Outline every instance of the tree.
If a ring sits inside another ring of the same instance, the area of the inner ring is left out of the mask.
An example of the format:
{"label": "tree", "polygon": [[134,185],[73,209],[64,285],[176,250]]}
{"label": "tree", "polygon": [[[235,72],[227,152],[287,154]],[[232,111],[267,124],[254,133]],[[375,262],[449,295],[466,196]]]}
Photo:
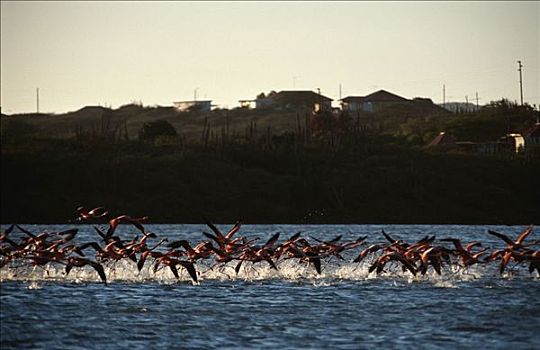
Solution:
{"label": "tree", "polygon": [[158,120],[152,122],[144,123],[142,127],[139,132],[139,136],[140,140],[153,142],[160,138],[177,137],[178,135],[176,130],[171,123],[165,120]]}
{"label": "tree", "polygon": [[350,116],[346,113],[340,113],[339,115],[335,115],[331,112],[321,112],[317,113],[313,116],[311,129],[313,137],[325,137],[341,135],[351,131],[352,125],[352,120]]}

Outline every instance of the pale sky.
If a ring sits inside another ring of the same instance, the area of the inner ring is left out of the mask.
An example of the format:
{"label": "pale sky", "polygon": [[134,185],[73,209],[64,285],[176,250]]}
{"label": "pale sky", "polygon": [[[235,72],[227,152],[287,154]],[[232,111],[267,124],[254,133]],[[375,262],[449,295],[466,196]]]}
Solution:
{"label": "pale sky", "polygon": [[2,113],[36,112],[36,87],[40,92],[40,111],[59,113],[76,110],[88,105],[109,105],[115,108],[133,101],[141,101],[145,105],[171,106],[173,101],[193,100],[195,90],[199,99],[211,99],[218,106],[232,108],[238,106],[238,100],[253,98],[260,92],[298,89],[315,91],[320,88],[322,94],[338,101],[340,83],[343,97],[351,95],[363,96],[382,88],[407,98],[428,97],[436,103],[442,103],[442,85],[446,85],[446,101],[475,101],[477,91],[481,104],[504,98],[519,101],[518,59],[523,63],[523,92],[525,102],[538,105],[540,101],[540,2],[192,2],[39,2],[1,1],[1,101]]}

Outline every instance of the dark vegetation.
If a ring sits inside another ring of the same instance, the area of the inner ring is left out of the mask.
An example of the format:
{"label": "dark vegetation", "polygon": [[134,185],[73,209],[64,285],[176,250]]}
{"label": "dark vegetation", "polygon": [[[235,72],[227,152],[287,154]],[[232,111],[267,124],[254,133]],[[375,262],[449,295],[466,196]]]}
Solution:
{"label": "dark vegetation", "polygon": [[217,222],[230,222],[241,218],[244,222],[317,223],[465,223],[524,224],[540,222],[540,162],[538,149],[531,148],[521,154],[503,152],[488,156],[470,153],[457,149],[426,148],[425,144],[441,131],[452,133],[458,141],[495,141],[508,132],[518,132],[534,123],[539,114],[531,108],[518,106],[503,100],[491,104],[472,114],[406,115],[397,111],[374,114],[315,115],[239,109],[213,111],[207,114],[195,112],[180,113],[171,108],[128,105],[115,110],[98,107],[86,107],[76,112],[60,115],[26,115],[2,116],[1,223],[63,222],[77,206],[104,206],[119,214],[148,215],[153,223],[177,223],[200,222],[205,215]]}

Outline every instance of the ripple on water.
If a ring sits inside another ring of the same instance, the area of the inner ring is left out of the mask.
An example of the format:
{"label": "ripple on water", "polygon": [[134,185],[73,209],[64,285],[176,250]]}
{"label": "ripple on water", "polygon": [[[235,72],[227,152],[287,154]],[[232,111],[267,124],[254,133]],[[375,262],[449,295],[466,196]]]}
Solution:
{"label": "ripple on water", "polygon": [[[236,277],[232,266],[222,273],[201,267],[201,285],[193,285],[184,272],[179,283],[167,269],[154,274],[147,268],[139,274],[130,262],[107,267],[110,277],[110,285],[104,286],[92,269],[75,269],[66,277],[62,268],[50,267],[47,272],[38,269],[31,274],[21,269],[15,272],[0,270],[0,343],[2,349],[36,348],[45,349],[124,349],[173,348],[207,349],[212,348],[251,348],[264,349],[287,348],[327,348],[350,349],[382,347],[387,348],[416,349],[420,343],[429,348],[535,348],[540,342],[540,299],[538,295],[540,279],[518,270],[511,276],[499,278],[494,267],[482,267],[463,272],[447,271],[441,276],[430,273],[426,276],[416,278],[397,272],[379,276],[367,273],[367,265],[331,263],[324,267],[324,276],[317,276],[310,268],[295,266],[292,261],[282,264],[278,273],[266,267],[246,268]],[[304,227],[285,225],[245,226],[247,232],[302,232],[323,238],[342,233],[344,238],[367,234],[370,241],[377,242],[382,227],[391,234],[413,241],[427,234],[457,236],[465,233],[469,239],[485,241],[493,247],[498,244],[485,234],[487,226],[357,225],[333,225]],[[152,231],[172,239],[183,238],[198,240],[204,227],[200,225],[150,225]],[[86,240],[94,234],[92,226],[82,227],[81,239]],[[504,232],[519,232],[521,227],[489,227]]]}

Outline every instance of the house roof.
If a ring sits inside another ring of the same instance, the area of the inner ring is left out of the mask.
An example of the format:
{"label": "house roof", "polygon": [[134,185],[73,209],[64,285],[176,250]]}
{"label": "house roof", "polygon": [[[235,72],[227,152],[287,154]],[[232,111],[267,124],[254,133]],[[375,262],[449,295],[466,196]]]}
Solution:
{"label": "house roof", "polygon": [[440,132],[428,145],[428,147],[434,146],[455,144],[455,140],[454,137],[444,132]]}
{"label": "house roof", "polygon": [[212,100],[198,100],[196,101],[178,101],[172,103],[174,104],[208,104],[212,102]]}
{"label": "house roof", "polygon": [[320,95],[312,91],[306,90],[295,90],[289,91],[285,90],[277,93],[271,96],[269,96],[277,102],[282,102],[298,104],[311,104],[319,102],[320,100],[327,101],[332,101],[332,99],[323,95]]}
{"label": "house roof", "polygon": [[349,96],[342,99],[341,101],[348,102],[406,102],[410,100],[384,90],[380,90],[366,96]]}
{"label": "house roof", "polygon": [[339,100],[347,103],[354,102],[361,102],[366,98],[363,96],[348,96],[346,97]]}

